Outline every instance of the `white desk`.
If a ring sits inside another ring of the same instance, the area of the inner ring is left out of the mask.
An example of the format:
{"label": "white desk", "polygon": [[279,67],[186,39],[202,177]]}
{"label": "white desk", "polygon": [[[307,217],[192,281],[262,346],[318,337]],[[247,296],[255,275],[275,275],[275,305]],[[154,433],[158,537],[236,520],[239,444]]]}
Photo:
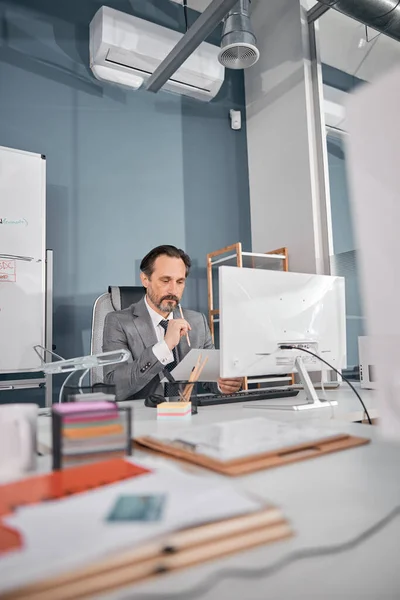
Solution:
{"label": "white desk", "polygon": [[[250,404],[266,405],[279,403],[288,405],[305,402],[305,395],[302,390],[297,397],[268,401],[264,401],[228,404],[211,407],[199,407],[197,415],[192,416],[191,421],[193,426],[228,420],[234,420],[259,416],[271,419],[297,422],[302,421],[307,421],[315,424],[320,422],[328,426],[332,422],[336,422],[335,427],[342,424],[357,421],[362,421],[365,417],[361,404],[353,392],[344,383],[340,388],[326,392],[327,398],[338,401],[338,405],[320,409],[304,411],[259,409],[253,408]],[[120,402],[120,406],[131,406],[133,410],[133,436],[139,436],[162,431],[166,429],[183,427],[180,421],[164,422],[157,421],[157,410],[144,407],[144,401],[136,400],[134,401]],[[41,417],[39,421],[39,440],[47,446],[51,446],[50,417]],[[362,390],[357,387],[372,419],[377,416],[374,392]]]}
{"label": "white desk", "polygon": [[[331,420],[331,409],[312,411],[304,413],[250,409],[238,404],[215,407],[199,408],[199,415],[192,417],[192,425],[223,420],[259,416],[278,419],[321,421],[321,426],[337,428],[371,438],[374,442],[366,446],[233,479],[234,485],[280,506],[291,521],[296,534],[293,538],[161,578],[105,597],[110,598],[136,598],[151,600],[191,600],[191,590],[224,569],[254,569],[272,564],[297,549],[313,546],[325,546],[342,543],[356,536],[376,522],[400,503],[400,447],[379,442],[378,430],[373,427],[346,422],[349,413],[362,413],[347,391],[342,388],[328,393],[328,397],[337,399],[340,405],[334,408],[336,420]],[[355,549],[335,555],[298,561],[269,577],[222,579],[208,591],[195,596],[204,600],[252,600],[305,598],[318,600],[366,598],[376,600],[400,597],[400,517]],[[173,423],[157,423],[155,410],[144,408],[143,403],[135,401],[134,406],[134,433],[138,435],[153,432]],[[50,419],[44,417],[39,420],[39,437],[44,441],[49,435]],[[368,408],[373,407],[373,395],[362,393]],[[43,468],[47,458],[41,462]]]}
{"label": "white desk", "polygon": [[[288,406],[292,404],[305,402],[305,395],[303,391],[296,397],[265,401],[238,403],[222,405],[211,407],[199,407],[197,415],[192,416],[191,422],[194,426],[227,420],[233,420],[260,416],[271,419],[297,422],[302,421],[308,421],[314,424],[320,422],[328,425],[332,421],[336,421],[336,427],[344,422],[362,421],[365,417],[361,404],[353,392],[345,383],[338,388],[326,392],[328,400],[338,400],[338,405],[320,409],[304,411],[259,409],[251,408],[250,404],[266,405],[279,403]],[[160,431],[166,427],[182,427],[182,423],[178,421],[173,422],[157,421],[157,410],[143,406],[145,401],[135,400],[118,403],[122,406],[129,406],[133,407],[133,432],[135,436],[144,435]],[[39,419],[39,440],[47,445],[51,444],[50,421],[49,417],[44,416]],[[361,394],[372,419],[377,416],[374,392],[369,390],[362,390],[357,385],[357,389]],[[318,394],[322,397],[320,390]]]}

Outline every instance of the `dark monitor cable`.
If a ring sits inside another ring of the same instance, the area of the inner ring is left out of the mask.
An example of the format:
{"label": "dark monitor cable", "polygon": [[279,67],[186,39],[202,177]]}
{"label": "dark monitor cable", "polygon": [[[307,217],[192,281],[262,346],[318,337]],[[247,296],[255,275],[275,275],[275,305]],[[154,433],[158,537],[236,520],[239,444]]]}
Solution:
{"label": "dark monitor cable", "polygon": [[[345,542],[328,546],[319,546],[299,549],[292,552],[272,564],[253,569],[242,568],[228,569],[222,569],[208,578],[192,589],[170,595],[163,594],[161,599],[166,600],[170,598],[174,600],[184,599],[189,600],[200,597],[206,593],[221,581],[230,578],[261,578],[274,575],[297,561],[339,554],[352,550],[378,533],[400,515],[400,504],[375,523],[355,537]],[[313,356],[337,373],[349,386],[357,396],[364,410],[370,424],[372,424],[368,411],[361,397],[350,381],[346,378],[333,366],[318,355],[306,349],[284,344],[280,345],[280,349],[291,349],[300,350]],[[143,600],[160,600],[161,596],[156,593],[145,593],[137,597]]]}
{"label": "dark monitor cable", "polygon": [[[382,518],[353,538],[342,543],[325,546],[317,546],[295,550],[272,564],[253,569],[247,568],[222,569],[209,577],[194,588],[175,593],[173,595],[152,593],[145,593],[138,596],[138,600],[177,600],[181,599],[190,600],[202,596],[209,591],[222,580],[230,578],[234,579],[241,578],[245,579],[266,577],[274,575],[297,561],[339,554],[352,550],[367,541],[386,527],[396,518],[400,515],[400,504]],[[291,349],[300,350],[313,356],[325,364],[339,375],[349,386],[357,396],[364,410],[370,424],[372,424],[367,408],[357,391],[348,379],[344,377],[339,371],[324,359],[307,349],[285,344],[280,346],[281,349]]]}
{"label": "dark monitor cable", "polygon": [[349,386],[353,391],[359,400],[367,417],[369,424],[372,425],[372,421],[369,414],[367,409],[361,397],[355,388],[349,380],[341,374],[338,370],[319,355],[307,349],[297,346],[286,344],[280,344],[280,349],[284,350],[291,349],[298,350],[309,354],[313,356],[326,365],[342,378]]}

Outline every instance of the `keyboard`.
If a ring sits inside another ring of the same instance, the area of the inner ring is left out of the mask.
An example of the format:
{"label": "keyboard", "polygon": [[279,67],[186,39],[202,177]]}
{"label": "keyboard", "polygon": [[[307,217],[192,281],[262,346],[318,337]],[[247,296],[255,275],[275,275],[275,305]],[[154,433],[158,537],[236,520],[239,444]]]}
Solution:
{"label": "keyboard", "polygon": [[266,389],[244,392],[239,392],[231,394],[211,394],[199,395],[197,398],[197,406],[210,406],[235,403],[240,403],[252,401],[252,402],[260,400],[271,400],[280,398],[293,397],[298,396],[299,390],[290,388],[272,389],[264,388]]}

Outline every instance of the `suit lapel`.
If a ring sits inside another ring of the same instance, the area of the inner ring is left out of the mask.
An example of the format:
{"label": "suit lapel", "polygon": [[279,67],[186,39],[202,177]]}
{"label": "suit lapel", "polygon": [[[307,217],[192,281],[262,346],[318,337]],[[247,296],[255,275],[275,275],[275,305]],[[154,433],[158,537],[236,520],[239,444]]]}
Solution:
{"label": "suit lapel", "polygon": [[156,344],[158,340],[156,334],[150,315],[145,304],[144,298],[132,306],[132,310],[134,318],[134,323],[139,334],[141,338],[145,348],[152,346]]}

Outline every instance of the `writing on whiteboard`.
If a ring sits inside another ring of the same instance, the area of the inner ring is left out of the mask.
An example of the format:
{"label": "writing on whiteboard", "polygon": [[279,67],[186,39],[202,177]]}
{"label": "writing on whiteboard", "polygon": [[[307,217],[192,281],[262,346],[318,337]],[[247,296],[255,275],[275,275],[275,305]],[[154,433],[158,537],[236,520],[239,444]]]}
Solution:
{"label": "writing on whiteboard", "polygon": [[[11,260],[18,260],[25,261],[29,262],[34,260],[34,258],[32,257],[22,256],[11,254],[2,254],[0,251],[0,259]],[[37,259],[36,263],[37,262],[41,262],[41,259]]]}
{"label": "writing on whiteboard", "polygon": [[16,282],[16,260],[0,260],[0,282]]}
{"label": "writing on whiteboard", "polygon": [[12,225],[16,226],[20,225],[24,226],[28,226],[28,221],[24,217],[20,218],[12,218],[0,217],[0,225]]}

